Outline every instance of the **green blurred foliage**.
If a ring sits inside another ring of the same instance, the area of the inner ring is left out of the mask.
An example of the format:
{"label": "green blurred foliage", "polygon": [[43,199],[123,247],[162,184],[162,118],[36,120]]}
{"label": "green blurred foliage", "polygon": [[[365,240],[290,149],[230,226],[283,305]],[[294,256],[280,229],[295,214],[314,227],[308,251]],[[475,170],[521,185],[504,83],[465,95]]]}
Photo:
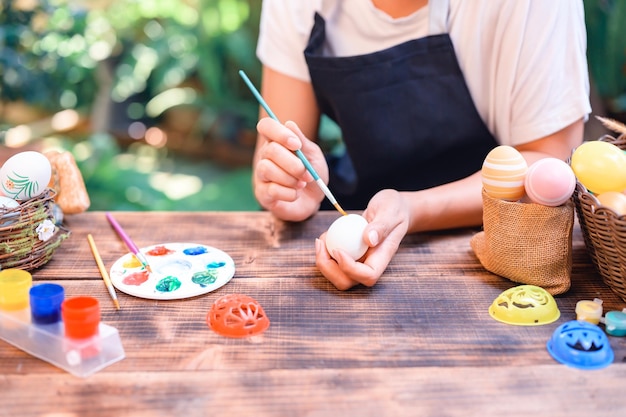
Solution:
{"label": "green blurred foliage", "polygon": [[107,210],[154,211],[234,211],[259,210],[259,206],[252,193],[250,167],[226,168],[203,161],[193,161],[170,154],[165,148],[159,149],[137,142],[125,150],[119,148],[115,138],[105,133],[92,135],[82,141],[64,138],[55,138],[50,145],[67,149],[72,152],[75,157],[91,199],[90,211]]}
{"label": "green blurred foliage", "polygon": [[109,107],[122,109],[128,125],[135,120],[155,124],[172,107],[183,106],[202,113],[193,131],[210,132],[234,141],[240,129],[253,129],[258,115],[258,105],[238,76],[238,69],[244,69],[255,83],[260,80],[260,65],[255,55],[261,0],[0,0],[0,141],[12,125],[2,117],[3,104],[19,101],[52,114],[63,109],[75,109],[97,127],[93,132],[54,137],[51,141],[73,152],[86,183],[92,202],[91,210],[246,210],[259,208],[251,191],[250,167],[228,168],[215,161],[184,160],[166,148],[153,147],[140,140],[128,147],[121,147],[112,121],[105,116]]}
{"label": "green blurred foliage", "polygon": [[626,0],[584,0],[585,17],[586,21],[588,45],[587,51],[590,71],[600,96],[605,99],[609,111],[616,113],[626,112]]}
{"label": "green blurred foliage", "polygon": [[65,108],[77,108],[91,104],[97,87],[94,75],[97,62],[89,56],[89,41],[85,37],[87,30],[88,13],[83,10],[73,11],[66,7],[59,7],[60,1],[44,0],[29,2],[14,0],[0,0],[0,101],[8,102],[21,100],[43,109],[53,111]]}

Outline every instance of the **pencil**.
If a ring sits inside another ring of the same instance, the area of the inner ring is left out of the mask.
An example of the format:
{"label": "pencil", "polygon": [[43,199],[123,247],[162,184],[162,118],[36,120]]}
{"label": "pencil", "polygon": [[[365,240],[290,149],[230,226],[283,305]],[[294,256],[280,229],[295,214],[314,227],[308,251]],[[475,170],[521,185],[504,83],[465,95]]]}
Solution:
{"label": "pencil", "polygon": [[[340,206],[331,192],[312,166],[304,154],[299,149],[295,151],[295,153],[305,166],[307,170],[312,176],[324,194],[338,211],[343,215],[347,214]],[[259,103],[271,118],[279,122],[280,122],[276,115],[272,111],[269,106],[252,83],[243,70],[239,70],[239,74],[255,97]]]}
{"label": "pencil", "polygon": [[116,294],[107,271],[104,265],[95,243],[91,234],[88,234],[87,237],[90,247],[99,270],[101,274],[106,287],[114,303],[117,310],[121,308]]}
{"label": "pencil", "polygon": [[152,272],[149,264],[145,256],[143,255],[127,233],[124,230],[121,226],[113,217],[108,211],[105,215],[109,222],[126,245],[127,247],[143,265],[150,274]]}

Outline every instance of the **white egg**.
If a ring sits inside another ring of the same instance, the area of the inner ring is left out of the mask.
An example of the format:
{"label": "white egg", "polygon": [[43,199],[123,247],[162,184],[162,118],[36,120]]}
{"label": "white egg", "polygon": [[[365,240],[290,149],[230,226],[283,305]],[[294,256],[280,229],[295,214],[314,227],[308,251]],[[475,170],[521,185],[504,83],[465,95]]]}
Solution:
{"label": "white egg", "polygon": [[16,200],[26,200],[37,196],[45,191],[50,181],[52,170],[51,165],[46,156],[41,153],[34,151],[23,151],[12,156],[0,167],[0,191],[5,195]]}
{"label": "white egg", "polygon": [[340,217],[332,223],[327,232],[326,239],[326,245],[327,249],[332,256],[334,249],[340,249],[344,251],[355,260],[359,259],[364,255],[368,248],[366,244],[363,240],[363,233],[365,228],[368,224],[364,217],[356,214],[349,214]]}

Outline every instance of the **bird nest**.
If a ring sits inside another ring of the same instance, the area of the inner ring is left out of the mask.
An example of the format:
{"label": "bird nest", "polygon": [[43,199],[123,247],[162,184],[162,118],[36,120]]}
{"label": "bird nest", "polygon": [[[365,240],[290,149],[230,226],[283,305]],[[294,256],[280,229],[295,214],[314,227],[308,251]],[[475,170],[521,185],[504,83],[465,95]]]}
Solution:
{"label": "bird nest", "polygon": [[54,252],[65,239],[70,236],[70,231],[61,225],[57,225],[56,219],[62,217],[54,203],[55,191],[49,188],[41,194],[33,198],[21,201],[18,207],[12,208],[0,207],[0,268],[5,269],[12,268],[26,270],[33,270],[45,264],[51,259]]}

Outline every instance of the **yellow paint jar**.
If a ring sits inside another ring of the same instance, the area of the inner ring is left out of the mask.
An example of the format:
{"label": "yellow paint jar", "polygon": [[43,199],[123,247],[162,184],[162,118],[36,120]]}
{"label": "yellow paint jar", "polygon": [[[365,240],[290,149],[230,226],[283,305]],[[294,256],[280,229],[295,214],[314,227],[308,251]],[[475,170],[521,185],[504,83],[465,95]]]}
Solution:
{"label": "yellow paint jar", "polygon": [[27,271],[16,269],[8,269],[0,271],[0,310],[13,311],[28,308],[29,304],[29,291],[32,285],[32,275]]}

